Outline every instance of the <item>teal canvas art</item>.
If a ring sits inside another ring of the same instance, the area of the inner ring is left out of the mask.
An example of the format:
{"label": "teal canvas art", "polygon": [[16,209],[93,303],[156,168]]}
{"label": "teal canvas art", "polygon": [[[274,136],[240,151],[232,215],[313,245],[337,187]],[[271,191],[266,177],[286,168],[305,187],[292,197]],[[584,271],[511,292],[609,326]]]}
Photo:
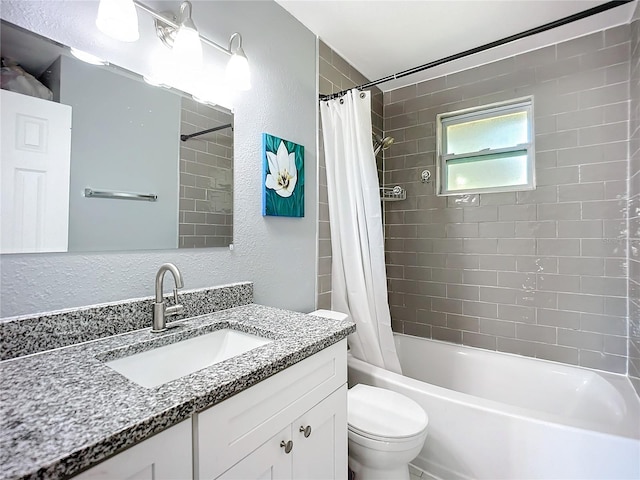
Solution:
{"label": "teal canvas art", "polygon": [[267,134],[263,132],[263,216],[272,216],[304,217],[304,146]]}

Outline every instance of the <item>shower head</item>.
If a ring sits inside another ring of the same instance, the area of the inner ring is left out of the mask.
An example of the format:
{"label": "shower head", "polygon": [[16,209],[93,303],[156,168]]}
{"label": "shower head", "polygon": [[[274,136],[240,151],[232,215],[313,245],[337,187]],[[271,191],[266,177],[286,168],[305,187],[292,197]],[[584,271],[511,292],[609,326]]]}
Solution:
{"label": "shower head", "polygon": [[387,136],[383,138],[373,133],[373,139],[374,155],[377,155],[381,150],[385,150],[389,148],[394,142],[394,138],[390,136]]}
{"label": "shower head", "polygon": [[389,148],[394,142],[394,138],[389,136],[385,136],[387,137],[384,137],[381,143],[382,150],[385,150]]}

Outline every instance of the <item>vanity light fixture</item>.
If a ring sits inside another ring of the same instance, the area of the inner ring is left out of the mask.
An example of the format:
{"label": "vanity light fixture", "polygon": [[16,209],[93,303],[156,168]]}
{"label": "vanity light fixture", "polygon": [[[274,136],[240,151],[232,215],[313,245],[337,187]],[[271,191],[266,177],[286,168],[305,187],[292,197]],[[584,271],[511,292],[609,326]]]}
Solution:
{"label": "vanity light fixture", "polygon": [[[181,5],[179,15],[169,12],[158,12],[137,0],[100,0],[101,4],[114,3],[131,3],[137,8],[151,15],[155,21],[156,33],[164,45],[174,50],[174,58],[180,61],[181,67],[191,71],[198,70],[202,65],[202,43],[206,44],[231,57],[226,70],[226,75],[229,85],[237,90],[247,90],[251,87],[249,67],[247,58],[242,47],[242,38],[239,32],[232,33],[229,42],[229,48],[224,47],[199,34],[192,19],[192,4],[188,1],[184,1]],[[105,33],[116,39],[120,39],[108,31],[100,29]],[[237,47],[232,50],[233,43],[237,38]]]}
{"label": "vanity light fixture", "polygon": [[[242,36],[237,32],[232,34],[229,41],[229,50],[233,52],[226,68],[226,77],[227,83],[235,89],[245,91],[251,88],[249,67],[248,60],[242,46]],[[238,44],[234,52],[232,48],[234,39],[238,38]]]}
{"label": "vanity light fixture", "polygon": [[84,62],[94,65],[108,65],[108,62],[98,57],[83,51],[74,48],[70,48],[70,53],[76,58]]}
{"label": "vanity light fixture", "polygon": [[138,19],[136,9],[133,0],[100,0],[96,22],[98,29],[107,35],[115,39],[126,42],[133,42],[139,40]]}
{"label": "vanity light fixture", "polygon": [[179,21],[180,25],[175,34],[172,47],[172,52],[178,69],[192,73],[199,72],[202,68],[202,46],[199,34],[191,17],[192,5],[190,1],[185,1],[181,4]]}

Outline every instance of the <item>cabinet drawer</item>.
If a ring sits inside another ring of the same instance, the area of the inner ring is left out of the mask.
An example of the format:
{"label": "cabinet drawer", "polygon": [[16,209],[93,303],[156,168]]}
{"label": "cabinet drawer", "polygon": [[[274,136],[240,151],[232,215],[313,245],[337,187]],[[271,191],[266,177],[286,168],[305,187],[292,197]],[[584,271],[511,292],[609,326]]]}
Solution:
{"label": "cabinet drawer", "polygon": [[294,420],[346,382],[346,339],[337,343],[242,392],[194,416],[194,439],[196,446],[196,456],[195,460],[200,480],[209,479],[217,477],[272,437]]}

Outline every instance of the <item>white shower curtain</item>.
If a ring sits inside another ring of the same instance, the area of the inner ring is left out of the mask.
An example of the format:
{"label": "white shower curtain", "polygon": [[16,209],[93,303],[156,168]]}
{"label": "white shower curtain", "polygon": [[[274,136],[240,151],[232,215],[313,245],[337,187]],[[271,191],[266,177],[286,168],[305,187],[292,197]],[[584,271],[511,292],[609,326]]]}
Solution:
{"label": "white shower curtain", "polygon": [[352,90],[339,99],[320,102],[326,164],[331,230],[332,254],[332,309],[348,314],[356,323],[357,331],[349,337],[349,345],[354,356],[371,364],[396,372],[401,373],[391,329],[391,322],[388,304],[384,250],[384,241],[378,175],[372,143],[371,112],[371,93]]}

